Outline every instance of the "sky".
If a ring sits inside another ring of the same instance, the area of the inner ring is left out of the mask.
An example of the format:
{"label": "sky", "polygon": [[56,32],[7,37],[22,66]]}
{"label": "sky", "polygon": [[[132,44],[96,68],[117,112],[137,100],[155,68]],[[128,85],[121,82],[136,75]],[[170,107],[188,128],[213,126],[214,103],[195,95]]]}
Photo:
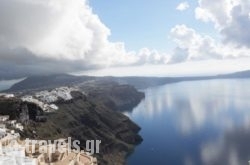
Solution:
{"label": "sky", "polygon": [[[127,50],[138,50],[144,47],[152,49],[156,49],[160,51],[169,51],[173,48],[174,44],[170,38],[169,33],[174,26],[178,24],[185,24],[191,27],[195,27],[202,33],[209,33],[215,35],[213,31],[213,24],[203,24],[196,20],[194,16],[194,7],[198,5],[198,1],[195,0],[191,1],[170,1],[156,0],[152,1],[138,0],[137,1],[129,0],[124,1],[120,0],[101,1],[99,0],[91,0],[89,2],[93,10],[108,27],[112,30],[112,34],[110,37],[110,41],[123,41],[126,45]],[[182,10],[185,10],[185,12],[180,12],[180,10],[175,10],[179,4],[186,4]]]}
{"label": "sky", "polygon": [[189,0],[185,1],[141,0],[132,1],[112,0],[107,1],[93,0],[76,0],[72,1],[64,0],[0,0],[0,79],[9,78],[15,78],[38,74],[47,74],[63,72],[78,74],[99,75],[127,76],[131,75],[140,76],[166,76],[218,74],[250,69],[250,30],[250,5],[250,0]]}

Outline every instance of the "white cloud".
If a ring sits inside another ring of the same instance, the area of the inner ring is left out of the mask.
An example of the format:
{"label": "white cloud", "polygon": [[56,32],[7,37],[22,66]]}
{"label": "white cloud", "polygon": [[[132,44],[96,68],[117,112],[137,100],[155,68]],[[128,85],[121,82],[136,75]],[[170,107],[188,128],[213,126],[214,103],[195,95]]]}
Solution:
{"label": "white cloud", "polygon": [[120,42],[110,42],[108,38],[111,34],[110,29],[103,24],[97,15],[93,13],[91,8],[88,4],[87,0],[76,0],[72,1],[64,0],[2,0],[0,3],[0,55],[1,71],[9,70],[9,74],[15,74],[15,72],[19,74],[42,72],[56,72],[61,71],[61,72],[103,67],[116,66],[137,65],[147,63],[153,63],[157,64],[166,62],[165,58],[165,54],[161,54],[155,50],[143,49],[138,52],[140,53],[126,51],[124,43]]}
{"label": "white cloud", "polygon": [[183,2],[179,4],[176,8],[176,10],[183,11],[187,10],[190,6],[188,2]]}
{"label": "white cloud", "polygon": [[199,0],[199,5],[195,10],[196,18],[206,22],[212,21],[211,22],[215,23],[216,28],[220,28],[225,25],[229,23],[231,19],[230,13],[232,9],[238,2],[238,0],[228,0],[212,1],[214,2],[207,0]]}
{"label": "white cloud", "polygon": [[116,56],[119,56],[119,59],[126,59],[127,63],[132,63],[134,59],[131,54],[126,52],[122,43],[114,43],[107,41],[111,31],[102,23],[97,15],[93,14],[92,9],[90,8],[85,0],[77,0],[73,1],[61,0],[39,0],[35,1],[27,0],[1,0],[0,17],[1,22],[0,27],[0,32],[1,44],[13,48],[25,48],[37,56],[47,58],[61,60],[81,60],[90,64],[97,65],[112,65],[112,62],[118,62]]}
{"label": "white cloud", "polygon": [[203,36],[199,34],[193,29],[189,28],[185,25],[178,25],[171,29],[171,36],[177,44],[177,48],[174,53],[172,57],[172,62],[177,62],[173,60],[179,56],[183,57],[182,61],[191,60],[198,60],[211,59],[215,58],[219,59],[223,58],[223,56],[222,52],[218,52],[220,51],[218,45],[217,45],[215,40],[210,37],[206,35]]}
{"label": "white cloud", "polygon": [[173,39],[176,43],[177,47],[172,55],[171,63],[172,62],[177,62],[189,60],[198,60],[219,59],[223,59],[232,58],[230,59],[248,57],[250,56],[250,49],[243,47],[240,48],[236,45],[228,43],[228,44],[218,41],[217,41],[210,36],[206,35],[202,35],[197,32],[193,29],[188,27],[185,25],[176,25],[175,27],[171,29],[171,33],[170,34]]}
{"label": "white cloud", "polygon": [[222,36],[224,42],[231,43],[236,45],[240,47],[250,47],[250,32],[246,30],[250,27],[250,21],[249,17],[250,5],[249,0],[222,0],[218,1],[204,0],[199,0],[199,6],[198,6],[195,11],[197,20],[201,20],[207,22],[212,22],[215,26],[218,31]]}
{"label": "white cloud", "polygon": [[142,48],[137,54],[137,58],[138,58],[137,62],[137,66],[139,64],[167,64],[169,61],[170,57],[171,56],[165,53],[161,53],[156,50],[151,50],[147,48]]}
{"label": "white cloud", "polygon": [[[207,35],[201,35],[195,30],[184,25],[177,25],[173,27],[170,33],[172,39],[176,42],[177,46],[170,54],[160,52],[156,50],[151,50],[147,48],[143,48],[137,52],[133,51],[127,51],[123,42],[114,42],[108,41],[112,31],[103,24],[99,17],[94,13],[89,5],[87,0],[77,0],[73,1],[63,0],[1,0],[0,5],[0,76],[11,76],[53,72],[70,72],[93,68],[99,68],[123,66],[148,65],[152,64],[157,65],[197,60],[220,59],[246,57],[250,57],[250,32],[246,30],[250,25],[249,13],[250,9],[250,3],[246,0],[224,0],[213,2],[209,0],[199,0],[199,5],[196,9],[196,18],[203,21],[214,23],[217,30],[223,37],[223,41],[218,41]],[[189,4],[186,1],[177,6],[177,10],[185,10],[189,8]]]}

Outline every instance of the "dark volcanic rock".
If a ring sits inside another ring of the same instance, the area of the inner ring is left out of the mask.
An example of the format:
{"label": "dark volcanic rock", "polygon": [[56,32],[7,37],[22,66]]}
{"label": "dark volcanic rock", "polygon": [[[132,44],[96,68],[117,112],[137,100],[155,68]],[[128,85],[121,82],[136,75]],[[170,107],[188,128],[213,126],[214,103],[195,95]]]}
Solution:
{"label": "dark volcanic rock", "polygon": [[120,111],[131,111],[135,106],[139,104],[142,99],[144,99],[145,95],[143,92],[140,92],[135,89],[135,87],[128,85],[118,85],[118,83],[109,81],[95,81],[97,82],[92,82],[81,87],[87,94],[89,99],[96,103],[102,104],[109,108],[113,110]]}
{"label": "dark volcanic rock", "polygon": [[23,101],[17,98],[8,98],[10,99],[0,97],[0,115],[8,115],[10,116],[10,120],[17,120],[22,123],[24,124],[31,119],[31,120],[35,119],[35,116],[39,114],[42,114],[43,112],[38,106],[32,103],[22,102]]}
{"label": "dark volcanic rock", "polygon": [[142,92],[138,92],[135,88],[127,85],[119,85],[116,83],[98,82],[96,83],[91,83],[91,86],[87,85],[81,86],[87,94],[86,96],[79,91],[70,92],[74,99],[66,101],[62,99],[58,100],[55,104],[60,108],[56,112],[50,113],[44,113],[34,104],[23,102],[19,99],[4,99],[0,100],[0,114],[11,115],[11,119],[16,119],[26,124],[24,132],[20,134],[25,138],[42,139],[54,140],[54,139],[71,137],[81,142],[81,147],[84,149],[87,140],[101,140],[100,154],[94,155],[97,157],[100,164],[112,164],[116,165],[125,163],[125,158],[134,148],[134,146],[140,143],[142,139],[138,134],[140,127],[134,123],[126,116],[117,110],[126,110],[131,109],[140,102],[144,95]]}
{"label": "dark volcanic rock", "polygon": [[10,114],[12,119],[17,119],[23,123],[27,123],[24,132],[20,134],[25,138],[46,139],[51,140],[61,138],[73,137],[72,139],[80,140],[83,150],[87,140],[101,140],[100,154],[94,155],[97,157],[100,164],[106,164],[115,165],[124,164],[126,156],[134,149],[135,145],[139,144],[143,140],[138,134],[140,127],[130,120],[127,116],[123,115],[120,111],[132,110],[144,97],[144,93],[138,91],[133,87],[129,85],[119,85],[118,83],[107,80],[100,80],[86,81],[92,78],[85,77],[85,79],[73,76],[63,75],[58,75],[55,77],[30,77],[12,87],[11,90],[17,91],[21,90],[25,93],[27,88],[31,96],[35,89],[35,91],[50,89],[55,86],[62,85],[75,86],[85,93],[84,95],[79,91],[70,92],[74,99],[66,101],[61,99],[54,103],[60,108],[56,112],[50,113],[44,113],[34,104],[23,102],[18,99],[0,100],[0,114]]}
{"label": "dark volcanic rock", "polygon": [[36,138],[41,139],[55,139],[63,137],[71,137],[80,141],[84,149],[87,140],[101,140],[100,153],[96,155],[101,164],[120,164],[116,162],[119,160],[123,165],[126,155],[133,150],[134,146],[142,141],[142,139],[138,134],[140,127],[135,124],[127,117],[120,112],[114,111],[107,107],[102,104],[96,103],[82,95],[79,93],[75,92],[73,96],[77,96],[73,100],[64,102],[60,101],[57,105],[59,106],[59,110],[54,113],[47,114],[47,121],[43,123],[34,123],[30,124],[26,129],[26,137],[30,136],[34,137],[31,132],[36,131]]}

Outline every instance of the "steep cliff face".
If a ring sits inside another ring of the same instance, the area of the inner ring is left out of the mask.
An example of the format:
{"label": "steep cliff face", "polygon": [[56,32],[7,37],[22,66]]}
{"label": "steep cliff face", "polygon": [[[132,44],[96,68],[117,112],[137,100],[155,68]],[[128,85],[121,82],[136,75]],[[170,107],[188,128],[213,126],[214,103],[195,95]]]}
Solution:
{"label": "steep cliff face", "polygon": [[0,98],[0,115],[9,115],[11,120],[15,120],[15,119],[19,118],[22,102],[20,99],[12,98],[13,99]]}
{"label": "steep cliff face", "polygon": [[17,98],[8,98],[10,99],[4,98],[0,98],[0,115],[8,115],[10,116],[10,120],[17,120],[22,123],[26,125],[29,120],[35,120],[35,116],[31,114],[42,114],[43,112],[38,106],[32,103],[23,102],[21,99]]}
{"label": "steep cliff face", "polygon": [[[100,153],[95,155],[98,158],[99,164],[119,165],[125,164],[125,159],[126,157],[142,139],[138,134],[140,127],[134,123],[127,117],[120,112],[120,110],[130,110],[144,98],[144,94],[138,91],[134,88],[127,85],[119,85],[115,83],[100,82],[96,83],[91,83],[89,84],[79,85],[81,91],[75,91],[71,92],[73,99],[65,101],[66,100],[61,99],[54,103],[60,108],[58,110],[52,113],[45,113],[40,111],[38,107],[33,104],[23,102],[19,99],[15,99],[7,101],[3,101],[3,104],[9,104],[4,106],[5,108],[0,108],[0,114],[4,114],[4,112],[13,112],[13,116],[24,123],[27,123],[24,132],[20,134],[25,138],[40,139],[46,139],[50,140],[69,137],[80,141],[82,145],[81,146],[84,150],[87,140],[101,140]],[[36,121],[36,118],[41,116],[46,118],[45,122]]]}
{"label": "steep cliff face", "polygon": [[[97,157],[100,164],[108,164],[113,165],[125,164],[125,158],[128,153],[132,151],[136,144],[140,143],[142,139],[138,134],[140,127],[135,124],[127,117],[121,113],[113,110],[100,103],[93,102],[93,99],[89,100],[88,97],[79,92],[75,92],[71,94],[75,99],[68,101],[60,101],[56,103],[59,108],[59,110],[53,113],[46,114],[47,121],[43,123],[39,122],[31,122],[26,128],[23,136],[38,139],[55,139],[65,137],[72,137],[72,139],[80,140],[83,148],[84,148],[87,140],[101,140],[100,150],[100,154],[94,155]],[[37,132],[34,134],[33,132]]]}
{"label": "steep cliff face", "polygon": [[118,83],[110,81],[94,81],[96,82],[86,83],[80,87],[88,96],[89,100],[99,104],[102,104],[111,109],[117,111],[131,111],[136,105],[140,103],[141,100],[144,99],[145,95],[143,92],[140,92],[136,90],[133,86],[127,85],[118,85]]}

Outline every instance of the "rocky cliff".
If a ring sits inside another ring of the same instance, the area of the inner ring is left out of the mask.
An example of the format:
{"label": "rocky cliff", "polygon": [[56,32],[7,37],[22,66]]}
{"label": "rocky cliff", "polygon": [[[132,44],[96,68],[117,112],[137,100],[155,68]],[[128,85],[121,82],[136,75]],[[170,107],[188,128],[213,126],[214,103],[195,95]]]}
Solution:
{"label": "rocky cliff", "polygon": [[[125,164],[125,158],[142,139],[138,134],[141,128],[120,112],[120,110],[127,110],[131,109],[140,102],[140,100],[144,98],[144,94],[132,87],[127,85],[119,85],[116,83],[95,83],[91,83],[78,86],[84,91],[85,94],[79,91],[72,92],[73,99],[65,101],[64,100],[60,100],[55,103],[59,108],[56,112],[50,113],[41,112],[40,109],[33,104],[23,102],[17,98],[11,99],[0,99],[0,114],[11,115],[13,119],[17,119],[23,122],[30,121],[26,124],[24,132],[20,134],[25,138],[44,139],[49,139],[51,140],[64,137],[64,138],[71,137],[74,139],[80,140],[83,150],[87,140],[101,140],[100,150],[100,154],[94,155],[98,158],[99,164],[105,164],[114,165]],[[42,122],[36,120],[38,117],[42,117],[47,119]]]}
{"label": "rocky cliff", "polygon": [[22,100],[18,98],[6,98],[0,97],[0,115],[8,115],[10,116],[10,120],[17,120],[22,123],[25,124],[29,121],[31,120],[35,120],[35,116],[42,114],[43,114],[43,111],[35,104],[26,102],[22,102]]}

